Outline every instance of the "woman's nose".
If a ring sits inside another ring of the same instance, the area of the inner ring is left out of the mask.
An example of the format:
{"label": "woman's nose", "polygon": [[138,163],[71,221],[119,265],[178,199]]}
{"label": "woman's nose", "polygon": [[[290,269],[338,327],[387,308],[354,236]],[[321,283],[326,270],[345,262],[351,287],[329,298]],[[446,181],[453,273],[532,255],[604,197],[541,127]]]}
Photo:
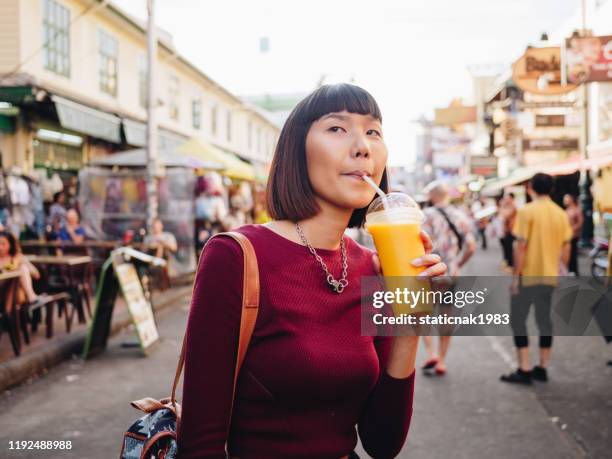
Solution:
{"label": "woman's nose", "polygon": [[370,158],[370,151],[369,146],[367,141],[360,136],[358,136],[352,148],[351,157],[356,158]]}

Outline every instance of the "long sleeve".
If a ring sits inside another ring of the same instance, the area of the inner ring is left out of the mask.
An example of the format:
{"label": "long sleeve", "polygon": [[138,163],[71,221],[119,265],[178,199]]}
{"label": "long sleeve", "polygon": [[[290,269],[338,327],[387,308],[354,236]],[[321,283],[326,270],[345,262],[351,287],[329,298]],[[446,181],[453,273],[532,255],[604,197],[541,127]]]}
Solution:
{"label": "long sleeve", "polygon": [[180,458],[225,458],[225,446],[229,429],[233,382],[239,333],[242,299],[243,254],[237,243],[229,238],[215,238],[205,249],[198,269],[187,327],[187,341],[181,421],[178,440]]}
{"label": "long sleeve", "polygon": [[412,416],[415,373],[407,378],[401,379],[394,378],[386,372],[386,363],[389,355],[391,344],[393,338],[388,336],[375,338],[375,345],[380,364],[380,374],[378,382],[367,400],[366,405],[359,419],[358,426],[359,435],[363,446],[366,452],[375,459],[381,459],[392,458],[398,455],[404,444],[407,436]]}

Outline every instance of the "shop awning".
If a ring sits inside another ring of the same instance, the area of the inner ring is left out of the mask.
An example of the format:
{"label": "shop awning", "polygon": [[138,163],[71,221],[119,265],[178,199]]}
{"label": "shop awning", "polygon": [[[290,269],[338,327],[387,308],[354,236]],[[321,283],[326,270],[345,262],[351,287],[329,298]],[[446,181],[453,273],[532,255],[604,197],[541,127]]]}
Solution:
{"label": "shop awning", "polygon": [[527,167],[516,169],[512,174],[507,177],[487,180],[481,191],[481,193],[487,196],[492,196],[497,195],[507,187],[515,185],[529,180],[533,175],[541,170],[541,168]]}
{"label": "shop awning", "polygon": [[542,171],[551,175],[569,175],[581,170],[593,170],[593,169],[605,167],[612,164],[612,152],[599,156],[590,157],[586,160],[579,156],[575,156],[555,164],[542,168]]}
{"label": "shop awning", "polygon": [[255,171],[251,165],[241,160],[233,154],[224,151],[199,138],[192,138],[174,150],[179,154],[217,163],[221,163],[223,167],[221,174],[231,178],[245,180],[255,180]]}
{"label": "shop awning", "polygon": [[[92,160],[89,164],[94,166],[117,167],[141,167],[143,168],[147,166],[147,152],[143,149],[136,149],[123,152],[116,153]],[[221,168],[220,164],[205,161],[185,156],[175,154],[161,149],[158,153],[158,161],[160,166],[169,167],[181,167],[194,168],[217,169]]]}
{"label": "shop awning", "polygon": [[[147,142],[146,135],[147,127],[145,123],[129,119],[123,119],[123,127],[127,143],[136,147],[145,147]],[[174,149],[184,143],[187,138],[161,128],[158,131],[158,148],[162,150],[172,151]]]}
{"label": "shop awning", "polygon": [[85,134],[114,143],[121,143],[121,120],[119,117],[54,95],[52,99],[55,105],[60,123],[62,127],[79,133]]}

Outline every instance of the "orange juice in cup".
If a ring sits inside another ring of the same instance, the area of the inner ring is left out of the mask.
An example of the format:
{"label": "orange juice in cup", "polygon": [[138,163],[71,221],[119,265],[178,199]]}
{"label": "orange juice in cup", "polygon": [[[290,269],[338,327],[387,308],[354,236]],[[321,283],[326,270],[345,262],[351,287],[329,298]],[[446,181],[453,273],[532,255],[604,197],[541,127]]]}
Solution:
{"label": "orange juice in cup", "polygon": [[[421,281],[414,278],[426,267],[416,267],[411,264],[412,260],[426,254],[420,235],[421,225],[424,219],[424,215],[415,201],[407,195],[400,193],[389,193],[384,200],[381,196],[374,200],[368,209],[366,217],[366,228],[373,238],[380,261],[383,274],[387,279],[387,288],[393,292],[396,288],[415,290],[429,289],[428,280]],[[393,305],[395,314],[408,313],[431,312],[431,305],[422,303],[415,306],[402,304]],[[402,277],[402,279],[388,279],[392,277]]]}

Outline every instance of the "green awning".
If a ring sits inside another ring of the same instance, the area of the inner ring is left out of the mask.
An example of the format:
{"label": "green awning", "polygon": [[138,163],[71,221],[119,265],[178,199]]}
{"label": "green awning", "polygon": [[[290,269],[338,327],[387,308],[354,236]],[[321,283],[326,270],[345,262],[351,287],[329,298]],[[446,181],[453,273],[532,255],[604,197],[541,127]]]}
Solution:
{"label": "green awning", "polygon": [[121,120],[119,117],[54,95],[52,99],[55,104],[59,120],[62,127],[79,133],[85,134],[114,143],[121,143]]}
{"label": "green awning", "polygon": [[11,133],[15,132],[15,117],[13,116],[8,116],[1,114],[0,115],[0,132]]}
{"label": "green awning", "polygon": [[0,87],[0,101],[9,102],[13,104],[18,105],[22,104],[26,102],[30,102],[34,101],[33,90],[31,86],[24,86],[12,87],[7,86],[3,87]]}

